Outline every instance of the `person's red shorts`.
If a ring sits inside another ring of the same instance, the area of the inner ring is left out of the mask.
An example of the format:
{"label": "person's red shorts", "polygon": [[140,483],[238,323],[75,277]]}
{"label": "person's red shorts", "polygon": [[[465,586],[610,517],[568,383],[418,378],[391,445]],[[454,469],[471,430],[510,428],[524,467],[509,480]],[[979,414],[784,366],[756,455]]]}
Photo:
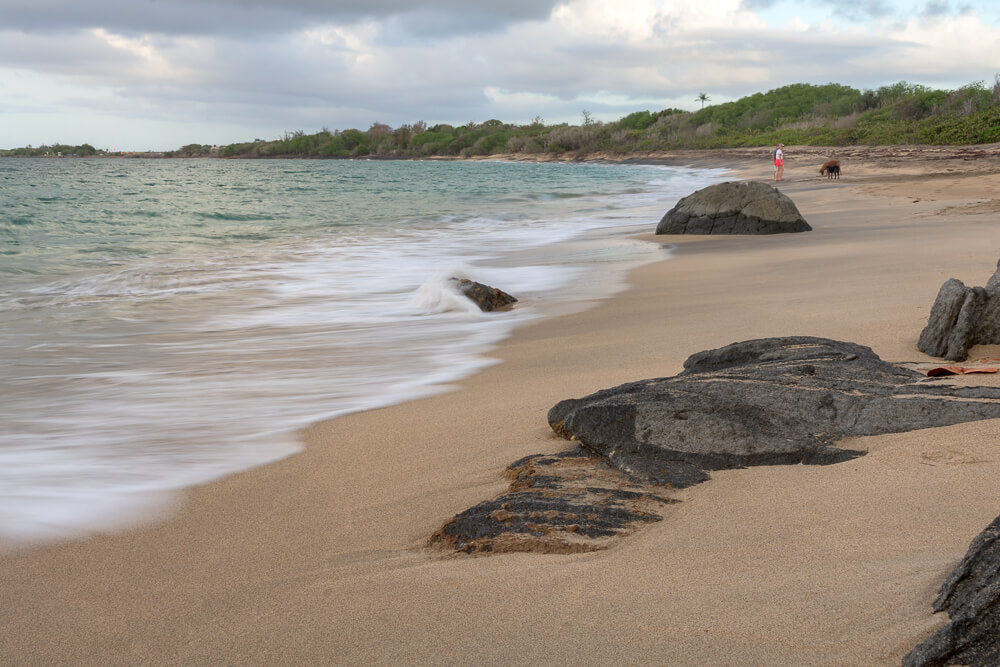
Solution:
{"label": "person's red shorts", "polygon": [[784,165],[783,164],[783,160],[778,159],[776,160],[775,161],[775,165],[776,167]]}

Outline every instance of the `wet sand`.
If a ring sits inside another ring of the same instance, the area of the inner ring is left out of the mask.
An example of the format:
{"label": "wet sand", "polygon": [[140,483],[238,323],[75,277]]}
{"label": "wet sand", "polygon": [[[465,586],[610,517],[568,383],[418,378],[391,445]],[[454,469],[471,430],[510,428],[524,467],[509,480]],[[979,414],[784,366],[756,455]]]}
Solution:
{"label": "wet sand", "polygon": [[[770,336],[814,335],[861,343],[893,362],[932,362],[915,348],[937,290],[950,277],[983,286],[999,259],[1000,146],[824,150],[787,147],[786,180],[780,184],[815,230],[808,233],[760,237],[645,237],[676,245],[671,258],[633,271],[629,290],[582,312],[543,321],[521,330],[492,353],[503,362],[461,383],[450,393],[314,425],[305,431],[305,453],[198,488],[177,499],[175,514],[145,528],[0,555],[0,661],[6,664],[461,663],[893,664],[946,619],[930,614],[937,588],[974,538],[1000,511],[1000,424],[996,420],[853,440],[845,446],[869,450],[869,455],[833,466],[775,466],[712,473],[712,481],[681,491],[660,522],[644,528],[605,551],[572,555],[510,554],[482,557],[443,554],[426,547],[427,537],[452,515],[507,488],[502,469],[522,456],[567,448],[547,427],[546,412],[557,401],[641,378],[676,374],[689,354],[741,340]],[[740,177],[771,181],[766,149],[639,158],[733,168]],[[839,182],[819,177],[818,166],[829,157],[840,157],[844,170]],[[1000,384],[997,376],[972,375],[951,380],[963,384]],[[974,348],[972,356],[1000,356],[1000,346]]]}

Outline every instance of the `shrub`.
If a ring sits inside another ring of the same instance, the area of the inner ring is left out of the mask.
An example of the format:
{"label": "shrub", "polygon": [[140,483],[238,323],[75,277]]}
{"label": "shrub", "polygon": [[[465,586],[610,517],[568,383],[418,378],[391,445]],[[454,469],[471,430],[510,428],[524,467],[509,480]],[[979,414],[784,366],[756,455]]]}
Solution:
{"label": "shrub", "polygon": [[474,151],[478,154],[489,155],[503,152],[510,139],[510,133],[505,131],[500,131],[480,138],[473,147]]}
{"label": "shrub", "polygon": [[367,134],[356,129],[349,129],[339,133],[347,150],[355,151],[360,147],[365,145],[369,142]]}
{"label": "shrub", "polygon": [[624,117],[614,124],[618,129],[633,130],[643,130],[649,127],[656,121],[657,117],[652,114],[648,111],[638,111]]}

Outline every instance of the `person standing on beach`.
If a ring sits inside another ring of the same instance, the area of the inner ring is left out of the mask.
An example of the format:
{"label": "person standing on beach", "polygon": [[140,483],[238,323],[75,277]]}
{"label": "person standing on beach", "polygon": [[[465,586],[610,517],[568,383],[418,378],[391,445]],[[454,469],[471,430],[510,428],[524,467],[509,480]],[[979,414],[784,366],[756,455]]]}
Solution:
{"label": "person standing on beach", "polygon": [[783,171],[784,157],[783,152],[784,144],[778,143],[774,152],[774,161],[775,169],[774,180],[779,181],[783,180]]}

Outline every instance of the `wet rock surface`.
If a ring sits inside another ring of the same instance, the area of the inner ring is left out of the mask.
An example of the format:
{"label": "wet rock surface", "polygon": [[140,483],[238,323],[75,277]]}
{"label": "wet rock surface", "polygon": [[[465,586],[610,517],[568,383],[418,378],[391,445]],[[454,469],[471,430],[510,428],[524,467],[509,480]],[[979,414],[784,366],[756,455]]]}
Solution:
{"label": "wet rock surface", "polygon": [[810,231],[811,227],[804,219],[791,199],[772,186],[757,181],[739,181],[716,184],[705,188],[683,198],[663,216],[656,229],[656,234],[768,234]]}
{"label": "wet rock surface", "polygon": [[450,280],[460,292],[477,304],[482,311],[487,312],[506,308],[519,301],[515,297],[497,288],[467,279],[454,277]]}
{"label": "wet rock surface", "polygon": [[945,581],[933,606],[935,612],[948,612],[951,621],[915,648],[904,658],[903,665],[907,667],[922,667],[960,664],[974,667],[1000,665],[1000,516],[974,539],[966,555]]}
{"label": "wet rock surface", "polygon": [[931,310],[927,324],[919,336],[918,349],[929,355],[955,361],[965,361],[968,357],[968,351],[972,346],[982,344],[1000,344],[1000,261],[997,270],[984,287],[967,287],[962,281],[953,278],[946,281],[940,289]]}

